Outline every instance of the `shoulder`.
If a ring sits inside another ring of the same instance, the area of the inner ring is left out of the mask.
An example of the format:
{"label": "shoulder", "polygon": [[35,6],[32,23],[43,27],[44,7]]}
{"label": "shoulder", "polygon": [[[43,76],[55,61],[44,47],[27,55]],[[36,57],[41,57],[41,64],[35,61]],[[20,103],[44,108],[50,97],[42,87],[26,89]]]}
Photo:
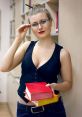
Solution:
{"label": "shoulder", "polygon": [[60,55],[61,59],[62,59],[66,57],[70,57],[70,54],[68,50],[61,45],[60,44],[56,44],[60,50]]}
{"label": "shoulder", "polygon": [[23,49],[25,53],[26,51],[30,45],[31,44],[35,43],[35,41],[28,41],[24,42],[21,46]]}
{"label": "shoulder", "polygon": [[68,50],[64,48],[62,48],[60,54],[60,60],[61,62],[70,60],[71,59],[70,54]]}
{"label": "shoulder", "polygon": [[25,52],[29,46],[31,42],[32,41],[27,41],[25,42],[21,45],[24,49]]}

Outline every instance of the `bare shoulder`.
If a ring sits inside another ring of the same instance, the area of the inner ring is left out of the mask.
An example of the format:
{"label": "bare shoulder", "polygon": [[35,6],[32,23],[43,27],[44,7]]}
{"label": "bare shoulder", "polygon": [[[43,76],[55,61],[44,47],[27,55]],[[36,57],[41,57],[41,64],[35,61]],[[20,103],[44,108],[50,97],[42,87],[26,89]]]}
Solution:
{"label": "bare shoulder", "polygon": [[60,61],[62,61],[66,60],[71,59],[69,51],[63,48],[62,50],[61,48],[60,57]]}
{"label": "bare shoulder", "polygon": [[19,47],[15,54],[14,59],[17,60],[15,59],[19,60],[23,60],[21,59],[23,58],[25,53],[31,42],[32,41],[27,41],[23,43],[19,46]]}
{"label": "bare shoulder", "polygon": [[29,46],[31,42],[32,41],[27,41],[25,42],[21,45],[24,50],[25,53],[26,51]]}

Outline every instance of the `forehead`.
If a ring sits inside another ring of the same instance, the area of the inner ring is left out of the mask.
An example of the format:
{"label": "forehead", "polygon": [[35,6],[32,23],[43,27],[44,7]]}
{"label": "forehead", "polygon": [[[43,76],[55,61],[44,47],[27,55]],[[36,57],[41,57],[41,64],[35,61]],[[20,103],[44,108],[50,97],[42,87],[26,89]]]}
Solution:
{"label": "forehead", "polygon": [[42,12],[43,13],[38,13],[29,17],[30,19],[30,21],[31,23],[41,21],[39,20],[48,18],[46,13]]}

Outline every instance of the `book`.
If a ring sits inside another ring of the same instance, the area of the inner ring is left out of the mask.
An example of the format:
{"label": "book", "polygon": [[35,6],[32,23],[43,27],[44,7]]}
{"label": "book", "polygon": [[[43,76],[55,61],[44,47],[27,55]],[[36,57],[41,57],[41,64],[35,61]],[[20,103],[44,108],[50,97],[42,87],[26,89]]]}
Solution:
{"label": "book", "polygon": [[49,104],[58,102],[59,98],[59,95],[54,94],[54,96],[52,98],[44,99],[36,101],[32,101],[35,105],[36,106],[41,106]]}
{"label": "book", "polygon": [[31,83],[26,83],[26,90],[25,91],[28,96],[29,100],[31,101],[35,100],[39,100],[43,99],[52,98],[53,96],[53,92],[51,88],[45,85],[48,83],[44,82],[33,82]]}
{"label": "book", "polygon": [[[47,105],[49,104],[58,102],[59,98],[59,95],[55,94],[54,93],[52,98],[37,100],[38,101],[31,101],[36,107]],[[29,99],[27,94],[25,94],[25,98],[29,100],[30,101]]]}

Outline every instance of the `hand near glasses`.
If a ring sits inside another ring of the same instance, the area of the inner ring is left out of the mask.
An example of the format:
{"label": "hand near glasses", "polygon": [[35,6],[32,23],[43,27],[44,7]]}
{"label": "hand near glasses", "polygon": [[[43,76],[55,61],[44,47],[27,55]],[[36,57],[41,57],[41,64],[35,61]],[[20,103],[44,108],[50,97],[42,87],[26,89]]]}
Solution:
{"label": "hand near glasses", "polygon": [[16,37],[21,38],[19,39],[24,39],[25,36],[28,30],[31,26],[30,24],[25,24],[21,25],[18,29],[17,27],[16,33]]}

